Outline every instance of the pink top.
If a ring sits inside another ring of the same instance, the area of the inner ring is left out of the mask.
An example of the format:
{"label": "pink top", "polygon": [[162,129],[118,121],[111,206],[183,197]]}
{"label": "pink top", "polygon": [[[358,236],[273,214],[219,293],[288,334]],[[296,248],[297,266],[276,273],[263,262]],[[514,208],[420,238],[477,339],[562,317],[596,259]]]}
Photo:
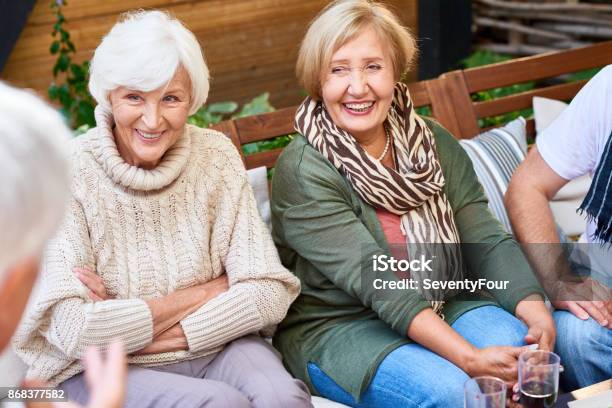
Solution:
{"label": "pink top", "polygon": [[401,217],[388,211],[383,209],[377,208],[376,210],[376,214],[381,224],[384,233],[386,238],[389,245],[404,244],[406,243],[406,238],[403,234],[401,230]]}
{"label": "pink top", "polygon": [[[401,217],[386,210],[378,208],[376,210],[376,214],[381,224],[384,233],[390,248],[391,256],[396,259],[408,259],[408,255],[406,243],[406,239],[401,230]],[[409,272],[396,272],[397,278],[409,278],[410,276]]]}

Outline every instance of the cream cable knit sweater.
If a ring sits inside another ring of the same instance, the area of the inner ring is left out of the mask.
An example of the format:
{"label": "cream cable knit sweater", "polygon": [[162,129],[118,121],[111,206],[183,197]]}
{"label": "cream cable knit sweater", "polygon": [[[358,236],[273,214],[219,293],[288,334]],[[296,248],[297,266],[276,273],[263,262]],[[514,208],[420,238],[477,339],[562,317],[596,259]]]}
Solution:
{"label": "cream cable knit sweater", "polygon": [[[28,377],[46,380],[56,385],[82,371],[79,359],[88,345],[104,345],[117,336],[122,339],[129,354],[151,344],[153,329],[151,312],[143,299],[159,298],[179,289],[206,282],[227,272],[231,288],[180,321],[188,341],[190,350],[129,357],[129,363],[146,366],[160,365],[196,358],[219,351],[227,343],[239,337],[278,323],[284,317],[289,306],[299,293],[299,280],[281,265],[274,244],[258,213],[242,162],[233,144],[222,133],[186,125],[185,132],[156,168],[150,171],[128,165],[118,153],[111,130],[112,116],[98,108],[96,115],[98,127],[74,140],[71,161],[73,166],[72,197],[65,219],[57,235],[47,246],[39,289],[15,337],[14,345],[17,352],[29,367]],[[71,269],[87,264],[102,277],[112,300],[92,302]]]}

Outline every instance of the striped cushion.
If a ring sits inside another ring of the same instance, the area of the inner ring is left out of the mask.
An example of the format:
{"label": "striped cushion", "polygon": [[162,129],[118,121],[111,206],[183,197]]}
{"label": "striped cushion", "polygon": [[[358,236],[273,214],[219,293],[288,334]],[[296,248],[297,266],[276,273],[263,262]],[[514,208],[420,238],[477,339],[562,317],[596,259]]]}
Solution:
{"label": "striped cushion", "polygon": [[475,171],[489,201],[489,207],[495,217],[501,222],[508,232],[512,231],[503,200],[504,195],[512,175],[520,163],[525,157],[527,148],[526,137],[525,118],[519,117],[503,127],[494,129],[481,134],[474,138],[460,141],[460,143],[472,161]]}

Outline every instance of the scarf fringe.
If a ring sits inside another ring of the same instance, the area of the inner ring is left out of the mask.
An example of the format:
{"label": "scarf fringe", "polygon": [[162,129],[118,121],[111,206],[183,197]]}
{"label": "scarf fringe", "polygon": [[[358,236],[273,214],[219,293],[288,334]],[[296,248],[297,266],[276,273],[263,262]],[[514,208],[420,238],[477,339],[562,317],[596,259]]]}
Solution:
{"label": "scarf fringe", "polygon": [[593,235],[589,238],[600,241],[602,246],[612,246],[612,218],[607,220],[603,220],[602,217],[597,218],[595,214],[592,214],[594,211],[582,206],[585,204],[586,200],[577,210],[578,215],[584,215],[587,221],[593,223],[597,224],[596,230]]}
{"label": "scarf fringe", "polygon": [[445,302],[443,301],[431,301],[432,308],[435,313],[443,320],[445,320],[445,317],[443,313],[442,313]]}
{"label": "scarf fringe", "polygon": [[612,246],[612,197],[607,193],[611,190],[612,180],[611,174],[612,172],[612,131],[607,141],[598,165],[593,176],[593,180],[586,196],[576,212],[582,216],[586,212],[586,217],[589,222],[596,224],[596,231],[590,239],[599,240],[603,245],[608,245]]}

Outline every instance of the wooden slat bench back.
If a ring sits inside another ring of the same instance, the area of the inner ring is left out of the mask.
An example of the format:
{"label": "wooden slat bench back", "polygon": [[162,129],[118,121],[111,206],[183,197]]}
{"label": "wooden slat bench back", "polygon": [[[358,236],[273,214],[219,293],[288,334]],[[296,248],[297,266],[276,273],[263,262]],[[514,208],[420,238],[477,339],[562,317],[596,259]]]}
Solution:
{"label": "wooden slat bench back", "polygon": [[[495,116],[531,107],[533,96],[540,96],[562,100],[570,100],[587,81],[560,82],[554,78],[580,71],[612,64],[612,40],[581,48],[521,58],[482,67],[453,71],[446,73],[435,79],[416,82],[408,84],[415,107],[430,107],[433,117],[448,129],[458,138],[472,138],[484,130],[479,125],[479,119]],[[293,122],[297,107],[288,107],[273,112],[222,122],[212,127],[227,135],[241,152],[245,165],[249,169],[264,166],[272,169],[282,149],[244,155],[241,149],[245,144],[269,140],[282,136],[294,133]],[[473,95],[478,92],[533,81],[536,87],[528,91],[487,101],[473,101]],[[533,119],[527,122],[529,135],[535,134]]]}

